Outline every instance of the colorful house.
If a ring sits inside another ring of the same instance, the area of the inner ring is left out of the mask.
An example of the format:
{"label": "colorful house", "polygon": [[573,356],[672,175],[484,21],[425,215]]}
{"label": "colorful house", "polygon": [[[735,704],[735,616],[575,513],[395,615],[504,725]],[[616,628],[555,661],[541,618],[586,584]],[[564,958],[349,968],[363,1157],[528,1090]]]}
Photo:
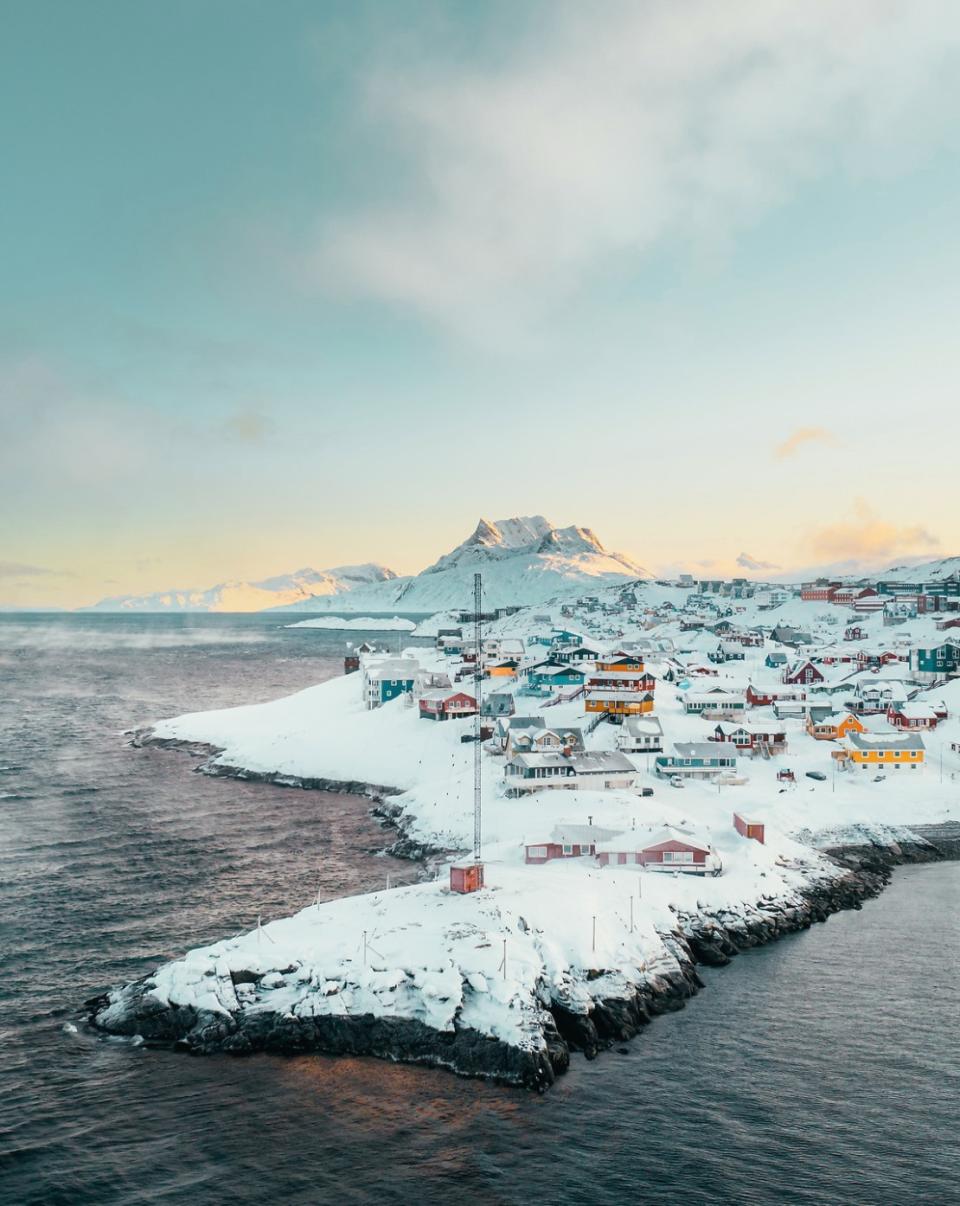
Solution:
{"label": "colorful house", "polygon": [[736,771],[736,756],[722,749],[717,743],[705,742],[676,742],[673,755],[662,755],[655,758],[654,769],[658,776],[707,779],[721,774]]}
{"label": "colorful house", "polygon": [[637,691],[654,692],[656,680],[653,675],[642,669],[608,669],[599,667],[595,670],[586,673],[586,683],[587,687],[623,689]]}
{"label": "colorful house", "polygon": [[642,838],[632,832],[597,844],[597,862],[602,867],[631,865],[640,865],[649,871],[720,875],[722,863],[706,839],[678,828],[667,827],[650,837]]}
{"label": "colorful house", "polygon": [[943,678],[960,670],[960,644],[949,640],[939,645],[930,647],[917,647],[910,650],[909,661],[910,669],[916,674],[931,679]]}
{"label": "colorful house", "polygon": [[933,730],[939,722],[939,718],[935,709],[930,704],[908,701],[897,706],[891,705],[886,712],[888,722],[895,728],[905,730]]}
{"label": "colorful house", "polygon": [[859,719],[848,711],[838,711],[816,718],[808,716],[806,727],[807,733],[816,740],[841,740],[853,732],[861,733],[865,732],[865,727]]}
{"label": "colorful house", "polygon": [[368,709],[374,709],[404,694],[412,694],[417,674],[419,670],[419,664],[414,658],[387,658],[374,661],[364,660],[361,666],[362,688],[362,696]]}
{"label": "colorful house", "polygon": [[529,865],[539,865],[555,859],[588,857],[596,855],[597,843],[617,837],[618,831],[605,828],[591,824],[561,822],[554,828],[548,841],[525,845],[525,862]]}
{"label": "colorful house", "polygon": [[533,688],[551,690],[566,686],[583,685],[586,677],[585,672],[573,665],[549,662],[532,668],[526,674],[527,685]]}
{"label": "colorful house", "polygon": [[756,725],[744,722],[739,724],[717,724],[710,740],[717,742],[733,744],[739,751],[767,757],[785,752],[787,747],[786,733],[783,729],[772,725]]}
{"label": "colorful house", "polygon": [[599,655],[597,649],[585,644],[576,643],[569,645],[555,645],[551,647],[550,655],[551,661],[568,663],[590,661],[595,661]]}
{"label": "colorful house", "polygon": [[907,735],[860,734],[852,731],[847,738],[847,748],[834,753],[834,758],[842,764],[865,770],[891,768],[899,770],[902,766],[913,770],[922,765],[925,759],[925,747],[921,736],[915,732]]}
{"label": "colorful house", "polygon": [[784,670],[781,680],[787,685],[799,685],[808,686],[814,683],[824,682],[825,675],[809,660],[802,660],[793,663]]}
{"label": "colorful house", "polygon": [[463,691],[439,688],[424,691],[419,698],[419,718],[437,721],[462,718],[475,715],[477,711],[477,703],[475,697]]}
{"label": "colorful house", "polygon": [[765,707],[782,700],[802,700],[806,698],[806,691],[799,688],[792,688],[780,687],[770,684],[749,684],[745,696],[747,704],[751,707]]}
{"label": "colorful house", "polygon": [[635,716],[652,712],[654,708],[654,695],[650,692],[643,692],[613,688],[594,688],[585,690],[585,710],[589,713],[600,713],[615,717]]}

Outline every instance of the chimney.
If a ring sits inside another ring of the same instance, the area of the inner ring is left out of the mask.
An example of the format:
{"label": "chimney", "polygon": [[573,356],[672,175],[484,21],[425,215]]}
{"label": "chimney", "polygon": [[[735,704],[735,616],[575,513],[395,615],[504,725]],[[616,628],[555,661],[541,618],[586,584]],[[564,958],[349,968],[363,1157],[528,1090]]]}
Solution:
{"label": "chimney", "polygon": [[591,814],[589,817],[588,815],[588,823],[591,827],[593,823],[593,818]]}

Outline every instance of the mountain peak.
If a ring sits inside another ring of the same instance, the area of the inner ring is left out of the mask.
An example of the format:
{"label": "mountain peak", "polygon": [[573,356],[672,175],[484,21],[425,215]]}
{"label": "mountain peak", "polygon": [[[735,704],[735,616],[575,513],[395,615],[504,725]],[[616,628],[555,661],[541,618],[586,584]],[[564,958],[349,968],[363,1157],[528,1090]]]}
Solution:
{"label": "mountain peak", "polygon": [[575,526],[570,526],[562,529],[553,529],[544,536],[537,549],[538,553],[558,553],[568,555],[579,553],[592,553],[605,554],[606,550],[592,529]]}

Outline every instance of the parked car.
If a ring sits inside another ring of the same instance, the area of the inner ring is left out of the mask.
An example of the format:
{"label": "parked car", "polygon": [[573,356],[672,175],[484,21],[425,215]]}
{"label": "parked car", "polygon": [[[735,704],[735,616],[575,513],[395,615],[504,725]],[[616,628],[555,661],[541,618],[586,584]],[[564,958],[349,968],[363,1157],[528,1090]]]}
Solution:
{"label": "parked car", "polygon": [[827,778],[826,774],[818,771],[806,771],[806,777],[819,781],[825,781]]}
{"label": "parked car", "polygon": [[675,788],[684,788],[685,784],[681,776],[675,776],[670,779],[670,785]]}
{"label": "parked car", "polygon": [[645,786],[639,789],[639,795],[642,797],[652,797],[654,794],[654,789],[648,786]]}

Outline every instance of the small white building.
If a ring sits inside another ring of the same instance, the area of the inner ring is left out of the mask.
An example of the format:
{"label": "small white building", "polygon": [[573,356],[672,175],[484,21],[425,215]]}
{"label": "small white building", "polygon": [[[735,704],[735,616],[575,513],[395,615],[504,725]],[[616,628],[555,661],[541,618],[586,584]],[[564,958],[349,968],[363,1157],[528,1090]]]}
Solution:
{"label": "small white building", "polygon": [[628,716],[624,718],[617,737],[617,748],[624,753],[642,753],[661,752],[663,748],[663,732],[660,720],[654,716]]}

